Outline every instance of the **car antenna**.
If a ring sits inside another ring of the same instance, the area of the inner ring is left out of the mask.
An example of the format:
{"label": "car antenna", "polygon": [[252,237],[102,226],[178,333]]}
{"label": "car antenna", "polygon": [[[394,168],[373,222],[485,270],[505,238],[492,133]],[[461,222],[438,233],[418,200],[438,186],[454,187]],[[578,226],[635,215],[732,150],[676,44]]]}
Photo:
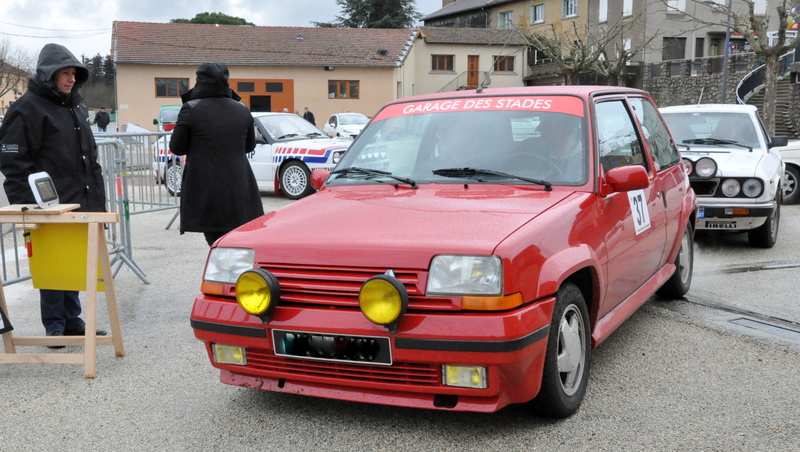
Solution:
{"label": "car antenna", "polygon": [[700,103],[701,103],[704,91],[704,87],[705,86],[701,87],[701,91],[697,104],[700,105]]}

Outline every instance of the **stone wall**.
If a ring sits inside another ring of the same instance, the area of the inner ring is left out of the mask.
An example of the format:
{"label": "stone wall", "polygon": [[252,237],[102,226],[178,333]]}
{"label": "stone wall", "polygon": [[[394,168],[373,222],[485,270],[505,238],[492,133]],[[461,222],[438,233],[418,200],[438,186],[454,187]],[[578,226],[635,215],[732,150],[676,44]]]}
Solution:
{"label": "stone wall", "polygon": [[[722,57],[666,61],[645,66],[642,75],[642,88],[652,95],[658,106],[665,106],[700,103],[717,103],[721,101],[722,83]],[[728,63],[728,74],[726,103],[736,103],[735,91],[739,81],[752,70],[760,64],[757,57],[753,54],[740,54],[730,56]]]}

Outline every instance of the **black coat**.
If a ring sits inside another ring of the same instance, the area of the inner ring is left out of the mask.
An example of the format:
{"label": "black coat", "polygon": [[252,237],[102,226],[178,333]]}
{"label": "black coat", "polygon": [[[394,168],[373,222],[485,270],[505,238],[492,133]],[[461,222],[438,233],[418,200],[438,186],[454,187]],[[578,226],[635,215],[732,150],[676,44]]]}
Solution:
{"label": "black coat", "polygon": [[[105,193],[101,167],[98,162],[97,146],[88,121],[88,111],[81,105],[82,99],[77,90],[88,78],[88,71],[64,46],[48,43],[40,52],[36,74],[30,78],[27,92],[10,107],[0,127],[0,169],[5,176],[4,188],[11,204],[35,204],[35,199],[28,183],[28,175],[45,170],[52,177],[61,203],[78,203],[81,211],[105,211]],[[76,82],[71,93],[66,95],[58,91],[52,81],[53,73],[67,67],[76,67]]]}
{"label": "black coat", "polygon": [[106,112],[100,111],[96,113],[95,118],[95,123],[100,127],[104,128],[108,126],[110,122],[110,115]]}
{"label": "black coat", "polygon": [[198,232],[221,233],[227,232],[264,214],[263,207],[255,178],[246,155],[255,149],[254,119],[246,106],[233,98],[239,98],[228,87],[228,70],[223,63],[206,63],[197,70],[197,82],[194,88],[182,96],[185,102],[180,111],[170,142],[170,149],[174,154],[186,156],[181,189],[181,232]]}

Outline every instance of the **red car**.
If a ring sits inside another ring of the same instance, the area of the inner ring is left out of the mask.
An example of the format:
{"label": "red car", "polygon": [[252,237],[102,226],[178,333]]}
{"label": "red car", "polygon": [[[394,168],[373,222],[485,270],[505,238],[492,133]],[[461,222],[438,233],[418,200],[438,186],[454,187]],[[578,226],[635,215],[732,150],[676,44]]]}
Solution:
{"label": "red car", "polygon": [[602,86],[561,87],[556,86],[452,92],[400,99],[384,107],[368,124],[333,171],[315,170],[311,177],[319,192],[248,223],[220,239],[210,251],[201,288],[192,309],[191,324],[224,383],[265,390],[372,403],[432,409],[491,412],[513,403],[528,403],[541,414],[556,418],[569,416],[580,407],[589,377],[590,353],[654,293],[680,298],[691,284],[696,201],[676,147],[648,93],[639,90]]}

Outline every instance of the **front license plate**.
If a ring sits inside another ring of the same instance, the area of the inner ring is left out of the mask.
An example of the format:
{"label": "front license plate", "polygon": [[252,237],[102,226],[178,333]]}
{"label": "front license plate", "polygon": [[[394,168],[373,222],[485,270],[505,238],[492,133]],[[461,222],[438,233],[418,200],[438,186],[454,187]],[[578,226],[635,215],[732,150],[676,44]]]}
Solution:
{"label": "front license plate", "polygon": [[390,341],[387,337],[352,336],[277,330],[272,331],[275,354],[281,356],[319,360],[365,364],[386,365],[392,365]]}
{"label": "front license plate", "polygon": [[705,226],[706,229],[736,229],[737,225],[736,221],[706,221]]}

